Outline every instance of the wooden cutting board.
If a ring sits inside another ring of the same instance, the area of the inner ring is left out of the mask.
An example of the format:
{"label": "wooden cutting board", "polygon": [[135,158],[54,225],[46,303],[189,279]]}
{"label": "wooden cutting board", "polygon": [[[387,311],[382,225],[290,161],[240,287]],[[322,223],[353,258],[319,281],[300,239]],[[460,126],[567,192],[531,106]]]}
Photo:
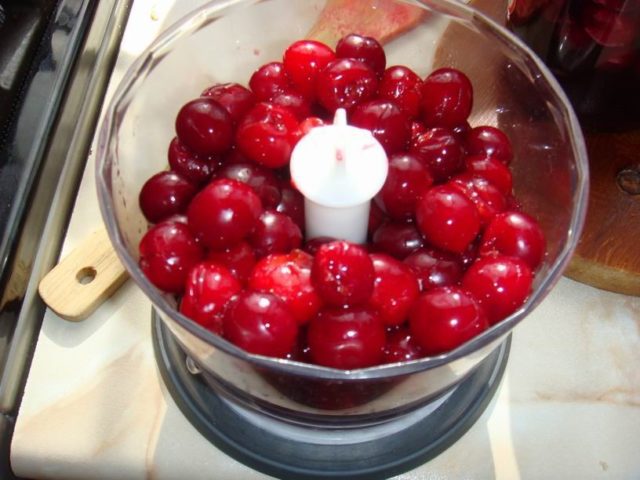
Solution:
{"label": "wooden cutting board", "polygon": [[576,251],[565,274],[571,278],[607,290],[633,295],[640,295],[640,129],[632,132],[613,134],[600,134],[584,132],[589,153],[590,175],[590,187],[589,204],[585,226]]}

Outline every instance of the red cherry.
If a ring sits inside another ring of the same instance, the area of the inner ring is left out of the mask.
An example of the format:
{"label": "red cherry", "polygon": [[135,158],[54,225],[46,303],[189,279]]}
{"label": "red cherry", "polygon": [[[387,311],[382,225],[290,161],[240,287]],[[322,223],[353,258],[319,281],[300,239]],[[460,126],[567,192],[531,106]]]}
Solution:
{"label": "red cherry", "polygon": [[228,301],[242,290],[241,285],[231,272],[223,266],[210,262],[203,262],[196,265],[190,270],[185,283],[184,293],[180,305],[180,312],[202,326],[221,336],[224,310]]}
{"label": "red cherry", "polygon": [[410,254],[420,248],[424,245],[424,239],[414,224],[410,224],[395,222],[386,222],[379,227],[374,233],[372,237],[372,243],[376,250],[386,253],[398,259],[403,259]]}
{"label": "red cherry", "polygon": [[482,237],[479,253],[484,256],[494,254],[517,257],[525,261],[533,272],[535,271],[542,261],[545,253],[546,243],[544,234],[538,223],[530,216],[521,212],[505,212],[496,215],[487,226]]}
{"label": "red cherry", "polygon": [[385,150],[388,156],[405,149],[410,139],[410,123],[407,116],[392,102],[385,100],[375,99],[358,105],[354,108],[350,118],[351,125],[365,129],[370,130],[374,137],[378,140]]}
{"label": "red cherry", "polygon": [[236,296],[228,303],[223,324],[224,335],[230,342],[252,354],[283,358],[287,356],[295,347],[298,330],[296,321],[283,303],[274,294],[245,291]]}
{"label": "red cherry", "polygon": [[252,231],[247,238],[254,249],[256,256],[260,258],[270,254],[280,253],[284,253],[301,246],[302,242],[302,234],[299,228],[289,216],[272,210],[266,210],[260,216]]}
{"label": "red cherry", "polygon": [[417,277],[421,291],[426,291],[438,287],[452,285],[456,285],[462,277],[464,269],[462,261],[460,257],[452,253],[431,248],[424,248],[416,251],[411,254],[404,259],[404,263],[408,265]]}
{"label": "red cherry", "polygon": [[353,369],[369,367],[381,363],[384,354],[383,349],[385,345],[385,331],[384,326],[378,315],[374,310],[364,307],[352,307],[347,309],[322,310],[309,323],[307,338],[311,357],[316,364],[328,367],[344,369]]}
{"label": "red cherry", "polygon": [[385,184],[375,198],[376,203],[380,205],[388,215],[397,220],[406,220],[412,218],[415,212],[415,207],[418,197],[432,185],[433,180],[427,169],[413,154],[406,153],[393,155],[389,160],[389,169]]}
{"label": "red cherry", "polygon": [[219,103],[211,98],[201,97],[185,104],[178,113],[175,124],[177,134],[181,141],[191,150],[198,155],[207,156],[221,154],[225,152],[231,147],[233,139],[233,120],[225,108]]}
{"label": "red cherry", "polygon": [[378,82],[375,72],[362,62],[345,58],[332,61],[318,74],[316,82],[316,95],[320,104],[330,112],[334,112],[339,108],[350,109],[356,105],[374,97],[377,92]]}
{"label": "red cherry", "polygon": [[312,40],[301,40],[293,43],[285,50],[283,58],[284,68],[289,79],[293,86],[307,98],[314,98],[315,90],[316,79],[320,71],[330,62],[335,59],[335,54],[331,48],[320,42]]}
{"label": "red cherry", "polygon": [[208,182],[219,164],[215,157],[200,157],[187,148],[178,137],[174,137],[169,144],[169,150],[168,155],[170,168],[183,178],[196,185],[202,185]]}
{"label": "red cherry", "polygon": [[423,83],[419,76],[412,70],[404,66],[393,66],[386,69],[379,84],[379,97],[383,99],[394,101],[398,106],[409,118],[414,119],[419,115],[422,98],[422,89]]}
{"label": "red cherry", "polygon": [[451,180],[448,185],[462,193],[474,203],[479,214],[482,225],[486,225],[496,214],[506,210],[507,204],[505,196],[491,183],[483,177],[473,175],[473,174],[466,173],[458,175]]}
{"label": "red cherry", "polygon": [[252,290],[271,293],[280,299],[300,325],[307,323],[321,308],[322,302],[311,280],[311,271],[313,260],[312,256],[299,250],[293,250],[289,253],[269,255],[260,260],[256,266],[249,281],[249,286]]}
{"label": "red cherry", "polygon": [[422,117],[426,125],[430,127],[440,127],[453,128],[465,122],[471,111],[473,102],[473,91],[471,83],[464,73],[452,68],[441,68],[431,73],[424,81],[422,91]]}
{"label": "red cherry", "polygon": [[494,185],[505,197],[511,194],[513,186],[512,176],[511,172],[507,166],[495,157],[488,156],[484,154],[470,155],[465,158],[466,171],[472,175],[482,177]]}
{"label": "red cherry", "polygon": [[477,236],[480,230],[480,217],[476,208],[472,201],[451,186],[446,185],[434,186],[421,196],[417,204],[416,211],[416,220],[418,227],[427,240],[435,247],[456,253],[462,253]]}
{"label": "red cherry", "polygon": [[532,271],[524,261],[516,257],[496,256],[491,256],[478,259],[467,271],[463,277],[461,285],[475,297],[485,312],[490,323],[494,324],[510,315],[523,305],[530,293],[532,282]]}
{"label": "red cherry", "polygon": [[199,157],[188,149],[177,137],[174,137],[170,143],[168,153],[168,159],[171,170],[175,172],[194,185],[201,185],[209,181],[217,166],[217,162],[212,158],[203,158]]}
{"label": "red cherry", "polygon": [[384,363],[392,363],[410,361],[418,359],[423,356],[422,350],[415,340],[413,336],[407,328],[404,327],[387,333],[387,340],[384,349]]}
{"label": "red cherry", "polygon": [[463,151],[460,143],[454,134],[450,130],[442,128],[431,128],[426,131],[413,140],[410,148],[410,152],[416,155],[423,163],[432,175],[435,182],[441,182],[445,181],[455,174],[462,170],[464,166]]}
{"label": "red cherry", "polygon": [[216,101],[225,108],[231,117],[234,123],[238,123],[244,116],[254,105],[256,101],[254,93],[242,85],[235,83],[226,83],[213,85],[202,92],[202,96],[211,98]]}
{"label": "red cherry", "polygon": [[480,126],[472,129],[466,136],[466,147],[469,155],[479,155],[483,154],[492,157],[496,158],[506,165],[510,164],[513,158],[513,152],[510,140],[505,133],[495,127],[487,126]]}
{"label": "red cherry", "polygon": [[245,241],[241,241],[224,250],[210,250],[207,255],[207,260],[214,262],[227,268],[240,282],[245,283],[248,279],[257,261],[253,248]]}
{"label": "red cherry", "polygon": [[304,251],[311,255],[315,255],[320,247],[325,244],[330,243],[336,241],[336,239],[332,237],[315,237],[315,238],[307,240],[304,245]]}
{"label": "red cherry", "polygon": [[302,121],[311,115],[311,106],[308,100],[300,93],[293,91],[290,91],[277,94],[271,99],[271,104],[288,109],[292,113],[293,113],[298,121]]}
{"label": "red cherry", "polygon": [[279,186],[279,181],[272,170],[249,161],[243,161],[233,162],[229,161],[219,169],[216,175],[217,178],[225,178],[239,181],[246,184],[251,187],[260,198],[264,208],[274,208],[281,202],[281,194]]}
{"label": "red cherry", "polygon": [[320,246],[314,258],[312,273],[312,280],[317,290],[324,301],[330,305],[338,307],[362,304],[368,301],[373,290],[374,272],[372,261],[364,248],[358,245],[345,241],[336,241]]}
{"label": "red cherry", "polygon": [[409,311],[419,294],[418,280],[409,267],[401,262],[385,254],[370,254],[375,274],[373,292],[370,299],[369,304],[377,310],[383,323],[388,326],[394,326],[402,324],[406,319]]}
{"label": "red cherry", "polygon": [[209,184],[194,197],[188,209],[187,214],[189,225],[205,246],[214,249],[224,249],[232,246],[243,239],[255,226],[262,210],[261,200],[250,186],[235,180],[223,179],[216,179]]}
{"label": "red cherry", "polygon": [[139,204],[143,214],[148,221],[152,223],[157,223],[175,214],[183,213],[186,209],[197,190],[195,186],[176,173],[171,171],[164,171],[154,175],[147,180],[140,191],[139,200]]}
{"label": "red cherry", "polygon": [[488,327],[487,319],[477,301],[470,295],[458,287],[439,287],[422,294],[415,303],[409,318],[409,326],[411,334],[426,355],[437,355],[452,350],[478,335]]}
{"label": "red cherry", "polygon": [[305,226],[304,198],[300,192],[291,186],[286,185],[281,187],[281,199],[279,203],[276,207],[276,211],[289,216],[296,224],[299,228],[301,232],[304,232]]}
{"label": "red cherry", "polygon": [[179,293],[183,290],[186,277],[190,269],[202,259],[204,253],[186,224],[175,222],[164,222],[154,226],[147,231],[140,242],[139,249],[140,256],[139,265],[148,280],[158,288],[168,293]]}
{"label": "red cherry", "polygon": [[349,58],[360,61],[370,67],[379,77],[383,74],[386,64],[386,54],[381,44],[375,39],[371,37],[354,34],[349,34],[339,40],[336,46],[336,56],[339,58]]}
{"label": "red cherry", "polygon": [[468,245],[466,250],[460,254],[460,262],[461,260],[463,270],[466,271],[475,261],[478,257],[479,253],[479,243],[480,239],[479,237]]}
{"label": "red cherry", "polygon": [[466,151],[465,144],[467,136],[472,128],[468,121],[466,121],[454,127],[451,130],[455,137],[456,137],[463,147],[463,151],[467,152]]}
{"label": "red cherry", "polygon": [[288,163],[294,146],[298,139],[298,123],[293,113],[285,108],[266,103],[259,103],[248,113],[238,127],[236,134],[237,146],[246,157],[260,164],[270,168],[282,167]]}
{"label": "red cherry", "polygon": [[419,136],[426,132],[428,130],[427,129],[422,122],[414,120],[411,124],[411,129],[410,144],[413,145]]}
{"label": "red cherry", "polygon": [[282,62],[272,62],[262,66],[252,74],[249,82],[249,86],[256,96],[258,100],[263,102],[270,101],[274,96],[292,90]]}

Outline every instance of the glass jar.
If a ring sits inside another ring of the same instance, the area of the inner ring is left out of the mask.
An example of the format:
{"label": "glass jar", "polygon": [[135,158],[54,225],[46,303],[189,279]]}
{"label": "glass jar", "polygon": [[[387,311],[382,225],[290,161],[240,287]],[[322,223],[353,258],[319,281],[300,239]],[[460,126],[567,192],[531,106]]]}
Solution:
{"label": "glass jar", "polygon": [[541,57],[554,73],[569,97],[585,129],[603,131],[622,131],[640,126],[640,0],[510,0],[508,10],[508,26]]}

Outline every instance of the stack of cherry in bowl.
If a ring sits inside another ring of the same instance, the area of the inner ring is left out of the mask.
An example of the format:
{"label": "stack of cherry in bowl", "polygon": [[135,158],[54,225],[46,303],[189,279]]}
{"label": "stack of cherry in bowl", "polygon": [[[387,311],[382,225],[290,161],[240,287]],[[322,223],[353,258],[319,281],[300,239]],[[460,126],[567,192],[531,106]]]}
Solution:
{"label": "stack of cherry in bowl", "polygon": [[[284,358],[340,369],[353,369],[432,356],[452,350],[518,310],[530,295],[533,278],[545,255],[545,236],[535,219],[523,211],[512,192],[512,148],[509,138],[498,128],[467,123],[473,104],[473,80],[454,68],[439,68],[422,79],[408,65],[387,66],[384,48],[372,37],[351,34],[341,39],[334,49],[317,41],[302,40],[292,43],[280,58],[257,69],[245,83],[205,84],[201,96],[185,104],[178,112],[168,154],[169,169],[149,177],[139,193],[140,208],[151,226],[141,240],[139,265],[150,282],[163,291],[178,296],[180,313],[252,354]],[[389,162],[388,178],[371,205],[368,244],[360,245],[334,238],[305,238],[304,199],[291,180],[288,165],[295,143],[310,130],[330,124],[337,108],[345,108],[350,125],[370,130],[386,151]]]}

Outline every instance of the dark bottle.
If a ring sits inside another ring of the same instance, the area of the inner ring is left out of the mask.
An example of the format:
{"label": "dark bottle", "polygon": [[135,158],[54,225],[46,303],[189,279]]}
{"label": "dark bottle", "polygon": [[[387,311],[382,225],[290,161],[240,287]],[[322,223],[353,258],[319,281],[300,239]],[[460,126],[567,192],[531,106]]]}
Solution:
{"label": "dark bottle", "polygon": [[589,130],[608,131],[622,131],[640,126],[640,0],[510,0],[508,11],[508,26],[540,56],[554,73],[570,99],[584,127]]}

